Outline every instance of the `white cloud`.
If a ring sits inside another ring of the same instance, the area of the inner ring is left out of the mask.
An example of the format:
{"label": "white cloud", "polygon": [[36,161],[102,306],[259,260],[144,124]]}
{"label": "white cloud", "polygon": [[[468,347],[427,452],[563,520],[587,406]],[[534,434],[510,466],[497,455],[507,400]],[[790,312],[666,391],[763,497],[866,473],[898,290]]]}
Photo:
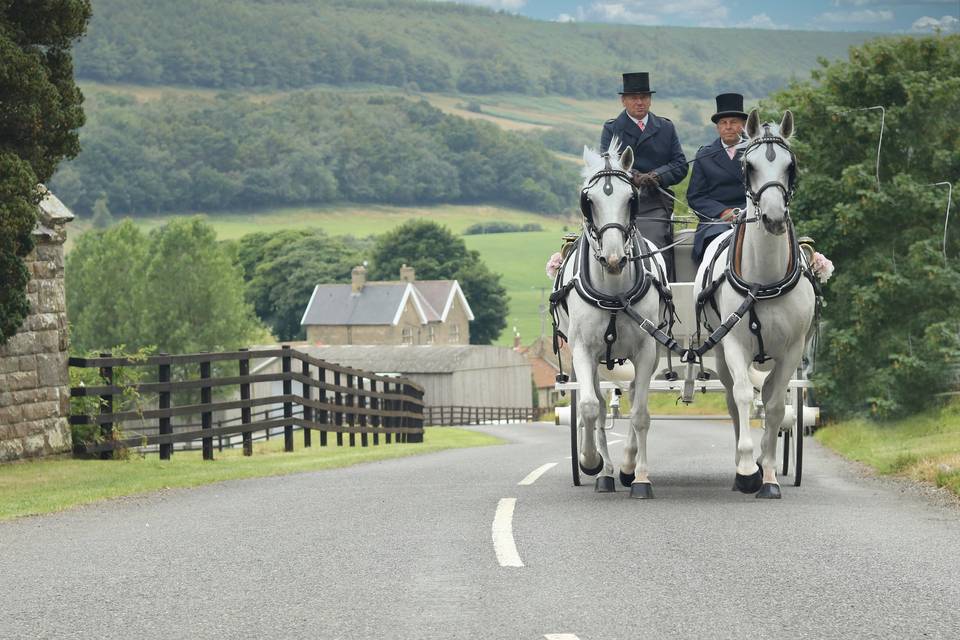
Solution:
{"label": "white cloud", "polygon": [[893,12],[888,10],[859,10],[861,11],[841,12],[825,12],[814,18],[814,22],[826,24],[872,24],[892,21],[894,17]]}
{"label": "white cloud", "polygon": [[566,23],[574,22],[577,20],[569,14],[565,13],[562,13],[556,17],[553,22]]}
{"label": "white cloud", "polygon": [[592,21],[648,25],[662,24],[665,18],[677,18],[695,21],[701,26],[722,26],[730,12],[721,0],[623,0],[619,2],[595,2],[586,9],[578,8],[578,19]]}
{"label": "white cloud", "polygon": [[914,22],[911,28],[912,32],[932,32],[938,29],[944,33],[951,33],[960,32],[960,20],[956,17],[947,15],[938,20],[928,16],[921,17]]}
{"label": "white cloud", "polygon": [[772,19],[765,13],[763,13],[752,16],[749,20],[740,22],[735,25],[739,28],[772,29],[790,29],[789,25],[783,25],[774,23]]}
{"label": "white cloud", "polygon": [[464,4],[472,4],[487,7],[496,10],[503,10],[515,13],[525,6],[527,0],[454,0],[459,3]]}

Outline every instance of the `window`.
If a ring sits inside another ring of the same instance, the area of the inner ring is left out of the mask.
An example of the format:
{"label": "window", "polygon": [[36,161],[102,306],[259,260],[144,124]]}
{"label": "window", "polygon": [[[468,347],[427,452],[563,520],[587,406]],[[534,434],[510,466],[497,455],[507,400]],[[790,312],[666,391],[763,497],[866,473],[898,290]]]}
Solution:
{"label": "window", "polygon": [[413,329],[410,327],[404,327],[402,330],[402,344],[413,344]]}
{"label": "window", "polygon": [[429,324],[426,343],[429,344],[434,344],[435,340],[435,326]]}
{"label": "window", "polygon": [[460,328],[458,324],[454,324],[450,326],[449,338],[449,342],[454,343],[460,343]]}

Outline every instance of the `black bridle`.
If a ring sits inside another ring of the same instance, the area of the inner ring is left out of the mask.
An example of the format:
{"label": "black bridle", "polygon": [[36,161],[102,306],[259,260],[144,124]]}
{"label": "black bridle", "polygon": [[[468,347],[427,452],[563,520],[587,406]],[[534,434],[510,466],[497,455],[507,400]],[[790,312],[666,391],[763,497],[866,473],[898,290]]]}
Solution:
{"label": "black bridle", "polygon": [[[619,169],[612,169],[609,154],[603,154],[606,166],[591,177],[586,186],[581,190],[580,203],[580,209],[584,218],[587,234],[596,241],[594,256],[601,264],[606,264],[606,260],[600,253],[602,249],[602,234],[609,229],[615,229],[621,232],[626,242],[636,233],[636,222],[639,211],[639,194],[637,189],[633,184],[629,173]],[[604,194],[610,196],[613,192],[613,186],[612,182],[614,178],[623,182],[631,188],[632,195],[629,202],[630,211],[628,224],[608,223],[598,228],[594,222],[593,207],[588,193],[602,178],[604,181],[603,190]],[[629,252],[632,247],[627,247]]]}
{"label": "black bridle", "polygon": [[[789,219],[789,203],[797,188],[797,163],[796,156],[784,138],[770,133],[770,124],[764,124],[764,133],[761,137],[751,140],[742,153],[741,160],[743,171],[743,183],[747,197],[754,205],[759,213],[762,214],[760,199],[764,191],[770,188],[776,188],[783,194],[786,218]],[[774,147],[780,147],[788,153],[790,161],[786,186],[779,180],[767,182],[754,192],[750,180],[750,166],[747,161],[748,153],[761,146],[766,146],[766,159],[771,162],[776,158]]]}

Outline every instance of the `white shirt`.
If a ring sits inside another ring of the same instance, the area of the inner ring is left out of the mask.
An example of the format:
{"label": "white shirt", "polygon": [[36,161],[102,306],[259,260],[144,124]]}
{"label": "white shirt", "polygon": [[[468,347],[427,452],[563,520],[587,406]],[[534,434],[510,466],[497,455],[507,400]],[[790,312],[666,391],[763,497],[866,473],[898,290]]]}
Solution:
{"label": "white shirt", "polygon": [[[641,120],[636,119],[632,117],[629,113],[627,113],[628,117],[644,131],[647,125],[649,117],[649,113]],[[642,127],[641,125],[642,122]]]}

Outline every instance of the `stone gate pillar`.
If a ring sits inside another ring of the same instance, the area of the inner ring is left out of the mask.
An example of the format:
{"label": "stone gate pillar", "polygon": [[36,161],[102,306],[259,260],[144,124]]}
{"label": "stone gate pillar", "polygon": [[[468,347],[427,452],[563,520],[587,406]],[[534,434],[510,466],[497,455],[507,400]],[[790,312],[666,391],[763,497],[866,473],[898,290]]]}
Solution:
{"label": "stone gate pillar", "polygon": [[0,462],[15,459],[69,451],[72,447],[68,421],[69,409],[68,340],[64,282],[64,242],[66,238],[65,224],[75,217],[51,192],[47,192],[39,207],[37,224],[33,233],[37,244],[34,249],[24,260],[30,274],[27,295],[31,310],[19,332],[0,348]]}

